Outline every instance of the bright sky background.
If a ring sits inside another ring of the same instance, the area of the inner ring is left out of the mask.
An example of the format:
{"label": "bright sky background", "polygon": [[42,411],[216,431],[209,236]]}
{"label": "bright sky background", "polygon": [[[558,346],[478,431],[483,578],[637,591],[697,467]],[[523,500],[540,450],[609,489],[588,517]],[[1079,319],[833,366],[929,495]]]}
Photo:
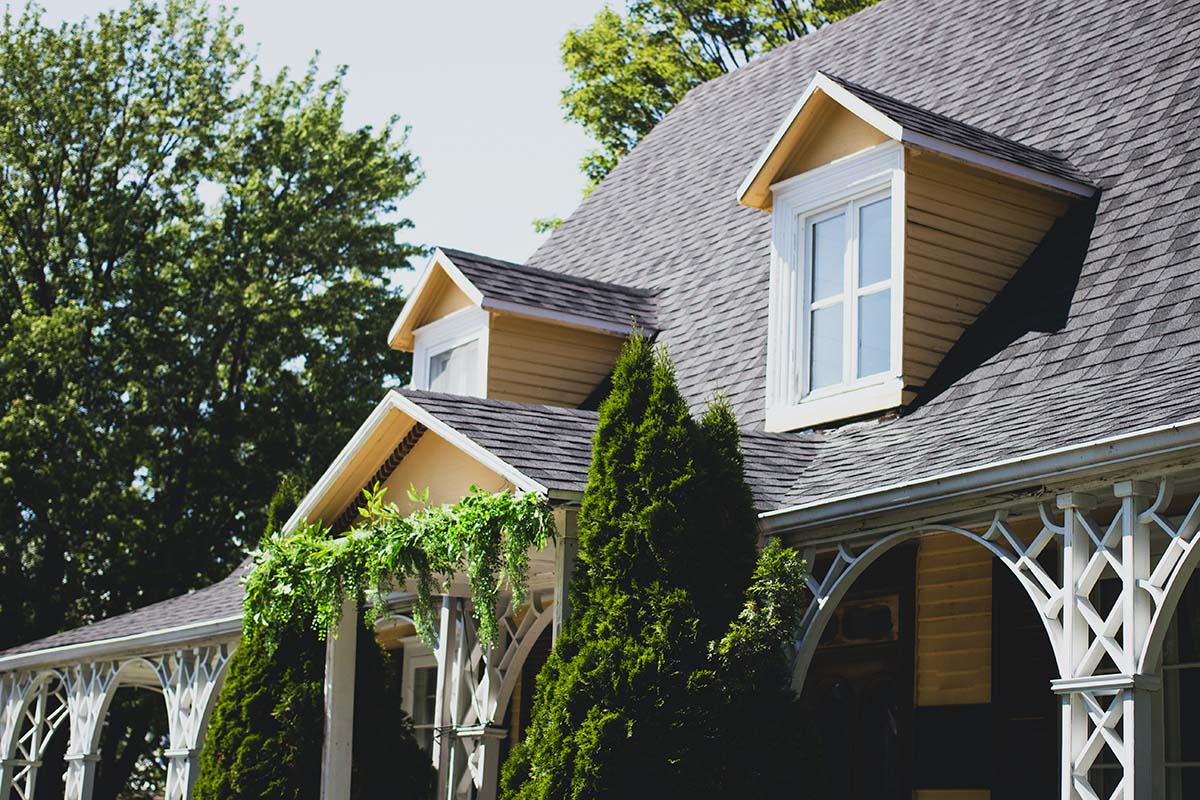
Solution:
{"label": "bright sky background", "polygon": [[[420,158],[427,178],[399,209],[416,224],[410,240],[427,245],[444,245],[523,262],[544,238],[534,233],[530,222],[536,217],[565,216],[580,202],[584,181],[577,164],[591,143],[578,127],[563,120],[558,98],[567,79],[559,61],[559,45],[567,29],[587,23],[605,0],[459,0],[455,2],[432,0],[246,0],[237,5],[247,42],[256,46],[263,68],[302,70],[317,49],[326,75],[338,64],[348,65],[349,124],[380,124],[395,112],[411,128],[410,147]],[[41,0],[51,20],[77,19],[122,4],[122,0]]]}

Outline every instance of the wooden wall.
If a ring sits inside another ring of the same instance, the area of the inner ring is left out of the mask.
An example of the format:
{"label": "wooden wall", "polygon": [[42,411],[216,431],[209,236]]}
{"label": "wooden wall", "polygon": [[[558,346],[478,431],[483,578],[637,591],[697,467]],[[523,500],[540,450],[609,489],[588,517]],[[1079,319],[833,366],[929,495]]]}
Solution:
{"label": "wooden wall", "polygon": [[489,347],[487,398],[572,407],[580,405],[611,372],[624,338],[508,314],[492,313]]}
{"label": "wooden wall", "polygon": [[906,386],[918,388],[926,382],[949,349],[1032,253],[1054,222],[1070,205],[1065,196],[995,175],[943,157],[909,148],[906,152],[906,200],[903,374]]}

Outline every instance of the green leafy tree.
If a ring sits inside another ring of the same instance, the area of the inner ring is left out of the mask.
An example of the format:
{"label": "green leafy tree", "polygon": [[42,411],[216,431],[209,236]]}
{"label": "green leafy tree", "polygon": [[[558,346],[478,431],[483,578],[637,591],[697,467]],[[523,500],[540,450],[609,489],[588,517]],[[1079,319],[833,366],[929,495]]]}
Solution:
{"label": "green leafy tree", "polygon": [[[307,625],[299,621],[269,640],[262,636],[245,638],[230,663],[228,677],[215,706],[211,724],[200,758],[200,771],[195,789],[196,800],[306,800],[320,795],[323,718],[324,644],[316,639]],[[390,656],[374,641],[372,627],[363,625],[357,638],[351,800],[386,800],[393,797],[432,798],[435,777],[429,755],[416,743],[410,718],[401,710],[398,674]]]}
{"label": "green leafy tree", "polygon": [[261,531],[267,501],[285,470],[315,477],[381,395],[382,383],[399,380],[408,370],[377,338],[402,305],[392,279],[417,249],[398,240],[410,223],[396,216],[396,203],[413,189],[421,175],[396,119],[378,128],[347,129],[341,71],[325,81],[314,64],[304,75],[264,75],[246,54],[235,19],[196,0],[132,1],[128,7],[81,22],[52,28],[34,7],[4,15],[0,40],[0,530],[0,647],[180,593],[226,575]]}
{"label": "green leafy tree", "polygon": [[623,13],[606,7],[586,26],[569,32],[562,45],[562,60],[571,81],[562,96],[567,119],[582,125],[600,146],[583,158],[583,171],[594,185],[694,87],[705,81],[738,68],[763,53],[873,4],[876,0],[650,0],[628,0]]}
{"label": "green leafy tree", "polygon": [[[629,342],[614,371],[612,392],[601,408],[589,480],[579,518],[580,544],[578,573],[572,584],[572,615],[538,680],[533,715],[527,737],[504,766],[504,796],[513,800],[628,797],[773,796],[786,784],[766,761],[793,764],[791,728],[797,727],[796,701],[787,686],[785,648],[804,604],[802,565],[795,553],[775,544],[756,562],[757,521],[744,479],[735,418],[726,403],[714,403],[697,422],[677,390],[671,363],[644,338]],[[786,723],[769,737],[758,735],[759,725]],[[740,758],[752,741],[758,750],[752,759]]]}

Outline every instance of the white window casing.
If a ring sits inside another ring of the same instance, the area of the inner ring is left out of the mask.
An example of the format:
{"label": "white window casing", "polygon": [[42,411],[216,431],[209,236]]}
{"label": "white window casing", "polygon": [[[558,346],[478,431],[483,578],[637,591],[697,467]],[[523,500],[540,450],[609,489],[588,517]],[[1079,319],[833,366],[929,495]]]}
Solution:
{"label": "white window casing", "polygon": [[414,344],[412,375],[412,387],[416,389],[441,391],[469,396],[486,397],[489,332],[489,313],[480,307],[467,307],[413,330]]}
{"label": "white window casing", "polygon": [[[888,142],[773,184],[773,230],[771,255],[766,426],[771,431],[794,430],[900,406],[903,394],[902,363],[904,215],[904,152],[899,144]],[[890,276],[864,284],[860,279],[859,224],[862,209],[890,198]],[[884,292],[890,292],[888,340],[891,354],[887,368],[861,376],[858,364],[859,306]],[[841,220],[841,240],[840,287],[814,298],[814,232],[820,223]],[[827,325],[836,318],[836,309],[841,309],[835,330],[840,331],[841,359],[832,374],[830,361],[814,387],[812,322],[817,311]],[[840,379],[828,379],[840,371]]]}

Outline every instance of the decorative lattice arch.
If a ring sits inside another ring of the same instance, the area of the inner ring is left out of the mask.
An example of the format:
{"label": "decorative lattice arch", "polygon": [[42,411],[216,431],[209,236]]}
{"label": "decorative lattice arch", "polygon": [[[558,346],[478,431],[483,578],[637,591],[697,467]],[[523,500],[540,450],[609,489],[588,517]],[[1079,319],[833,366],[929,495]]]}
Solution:
{"label": "decorative lattice arch", "polygon": [[[1046,502],[1037,505],[1040,528],[1027,543],[1007,524],[1011,509],[996,511],[983,534],[953,525],[925,525],[903,530],[864,534],[828,544],[834,555],[822,572],[807,579],[814,598],[802,619],[793,659],[793,686],[800,691],[825,625],[852,584],[879,557],[899,544],[933,533],[956,533],[979,543],[1002,561],[1020,582],[1033,603],[1046,630],[1060,675],[1051,688],[1063,698],[1062,797],[1092,800],[1100,796],[1088,777],[1107,749],[1122,774],[1109,798],[1150,798],[1155,788],[1150,691],[1158,691],[1162,643],[1187,581],[1200,563],[1196,534],[1200,526],[1200,496],[1193,501],[1184,517],[1171,518],[1166,514],[1174,493],[1173,481],[1164,477],[1156,483],[1126,480],[1108,486],[1118,503],[1105,525],[1093,518],[1098,502],[1094,494],[1064,493],[1056,497],[1054,510]],[[1061,549],[1060,576],[1052,576],[1037,559],[1052,545]],[[1107,580],[1120,589],[1108,607],[1097,602],[1099,582]],[[817,545],[806,550],[809,565],[816,565]]]}

